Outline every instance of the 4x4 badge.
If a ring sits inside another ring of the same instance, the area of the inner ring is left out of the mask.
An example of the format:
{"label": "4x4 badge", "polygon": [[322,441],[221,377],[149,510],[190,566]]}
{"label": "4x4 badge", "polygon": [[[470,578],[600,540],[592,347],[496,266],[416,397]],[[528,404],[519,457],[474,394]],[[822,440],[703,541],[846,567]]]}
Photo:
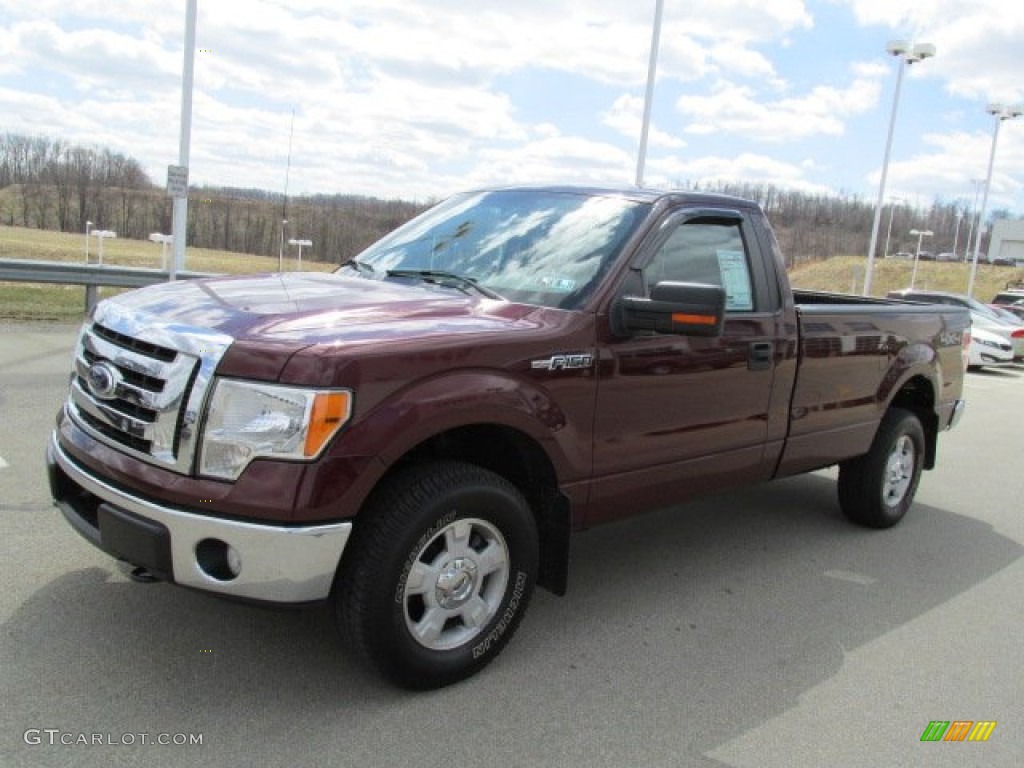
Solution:
{"label": "4x4 badge", "polygon": [[547,370],[551,371],[590,368],[593,364],[593,355],[589,353],[583,353],[581,354],[559,354],[543,360],[535,360],[531,362],[531,368],[535,370]]}

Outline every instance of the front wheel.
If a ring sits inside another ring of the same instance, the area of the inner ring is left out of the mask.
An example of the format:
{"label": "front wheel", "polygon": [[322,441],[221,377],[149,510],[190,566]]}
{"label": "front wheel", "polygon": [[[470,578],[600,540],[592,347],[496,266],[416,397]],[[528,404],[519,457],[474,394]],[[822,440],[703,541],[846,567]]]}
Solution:
{"label": "front wheel", "polygon": [[394,682],[410,688],[438,688],[468,677],[490,662],[507,643],[521,619],[532,594],[538,570],[538,538],[535,520],[523,495],[505,479],[487,469],[456,462],[438,462],[411,468],[390,480],[360,514],[336,583],[335,596],[338,625],[346,642]]}
{"label": "front wheel", "polygon": [[868,453],[839,465],[838,493],[841,509],[850,520],[864,526],[882,529],[893,526],[903,518],[913,501],[923,466],[925,450],[925,437],[919,418],[912,412],[898,408],[891,408],[884,416]]}

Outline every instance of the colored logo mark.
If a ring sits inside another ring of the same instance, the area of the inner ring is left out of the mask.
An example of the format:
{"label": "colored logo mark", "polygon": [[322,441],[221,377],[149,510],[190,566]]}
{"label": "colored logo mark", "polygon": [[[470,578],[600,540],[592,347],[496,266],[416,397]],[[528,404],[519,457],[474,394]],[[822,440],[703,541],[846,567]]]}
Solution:
{"label": "colored logo mark", "polygon": [[930,721],[919,741],[935,742],[940,741],[955,742],[970,741],[983,742],[988,740],[997,724],[997,721]]}

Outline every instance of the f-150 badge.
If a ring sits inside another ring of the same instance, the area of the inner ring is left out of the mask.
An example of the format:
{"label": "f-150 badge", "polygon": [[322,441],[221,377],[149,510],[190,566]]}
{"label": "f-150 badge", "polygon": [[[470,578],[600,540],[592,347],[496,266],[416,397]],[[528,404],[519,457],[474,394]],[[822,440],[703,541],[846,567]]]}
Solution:
{"label": "f-150 badge", "polygon": [[559,354],[543,360],[535,360],[531,362],[531,368],[535,370],[545,370],[552,371],[590,368],[593,364],[593,355],[589,353],[583,353],[581,354]]}

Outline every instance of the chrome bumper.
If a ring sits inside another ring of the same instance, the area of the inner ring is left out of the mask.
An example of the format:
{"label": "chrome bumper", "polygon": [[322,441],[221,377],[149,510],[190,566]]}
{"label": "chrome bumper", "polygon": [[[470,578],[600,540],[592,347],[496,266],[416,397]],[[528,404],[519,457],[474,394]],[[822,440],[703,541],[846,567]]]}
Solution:
{"label": "chrome bumper", "polygon": [[959,422],[963,415],[966,405],[966,401],[961,399],[954,401],[951,415],[948,423],[945,429],[953,429]]}
{"label": "chrome bumper", "polygon": [[[174,583],[226,596],[285,604],[315,602],[327,599],[343,551],[351,532],[352,524],[347,522],[303,527],[289,527],[256,524],[200,515],[161,505],[129,495],[83,469],[61,447],[54,432],[49,445],[48,461],[70,481],[101,501],[100,509],[129,526],[135,524],[143,537],[150,531],[156,531],[169,541],[171,579]],[[104,525],[78,512],[72,503],[57,498],[58,506],[76,530],[98,547],[110,551],[112,542],[104,540]],[[226,552],[229,546],[232,551],[231,568],[211,563],[210,551]],[[127,539],[138,538],[132,531]]]}

